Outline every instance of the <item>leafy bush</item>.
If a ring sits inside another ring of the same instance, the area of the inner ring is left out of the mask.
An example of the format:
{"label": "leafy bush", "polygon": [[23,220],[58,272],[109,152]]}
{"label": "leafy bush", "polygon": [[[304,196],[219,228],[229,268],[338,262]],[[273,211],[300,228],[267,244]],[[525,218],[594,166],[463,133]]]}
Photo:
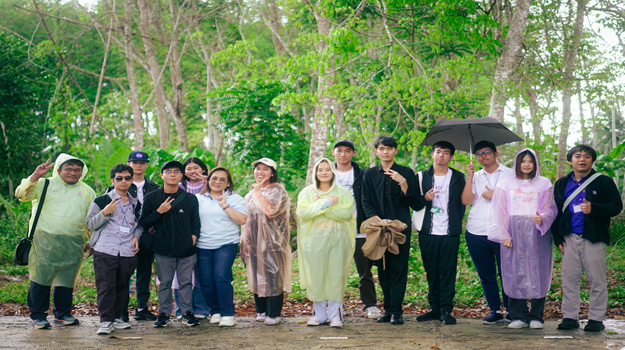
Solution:
{"label": "leafy bush", "polygon": [[8,202],[11,206],[2,208],[0,215],[0,265],[9,264],[14,265],[13,261],[15,248],[21,239],[26,237],[28,233],[28,223],[30,215],[31,207],[30,203],[21,203],[16,201],[14,202]]}

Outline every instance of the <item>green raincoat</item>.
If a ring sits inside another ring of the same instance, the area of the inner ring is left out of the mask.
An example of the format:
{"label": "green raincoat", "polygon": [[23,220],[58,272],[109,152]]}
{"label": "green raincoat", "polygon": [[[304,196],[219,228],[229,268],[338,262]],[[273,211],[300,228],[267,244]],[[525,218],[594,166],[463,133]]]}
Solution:
{"label": "green raincoat", "polygon": [[[325,158],[315,164],[313,173],[316,179],[317,168],[322,161],[327,161],[331,168],[334,176],[330,190],[326,192],[319,191],[315,184],[305,187],[298,196],[297,219],[298,227],[297,236],[300,282],[300,286],[306,289],[308,299],[312,301],[319,301],[326,300],[336,302],[343,302],[352,259],[355,248],[356,222],[354,218],[354,201],[350,191],[338,185],[336,171],[333,163]],[[327,199],[332,196],[338,196],[338,204],[324,208]],[[321,199],[315,200],[315,195],[319,195]]]}
{"label": "green raincoat", "polygon": [[[56,161],[40,217],[34,235],[28,263],[30,279],[41,285],[74,288],[82,263],[84,246],[91,233],[85,225],[87,212],[91,203],[95,198],[95,193],[92,188],[82,182],[88,171],[86,164],[83,168],[82,176],[76,184],[68,185],[59,177],[58,170],[62,164],[71,159],[79,159],[67,154],[60,154]],[[33,183],[28,179],[23,179],[15,194],[18,199],[23,202],[32,201],[32,213],[29,225],[30,229],[44,185],[45,180],[41,177],[38,182]]]}

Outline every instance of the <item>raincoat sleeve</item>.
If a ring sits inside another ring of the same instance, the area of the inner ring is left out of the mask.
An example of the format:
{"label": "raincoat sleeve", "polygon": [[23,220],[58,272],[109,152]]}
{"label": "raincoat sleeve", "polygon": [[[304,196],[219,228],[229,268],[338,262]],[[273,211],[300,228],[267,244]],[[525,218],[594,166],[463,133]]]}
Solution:
{"label": "raincoat sleeve", "polygon": [[344,221],[346,222],[352,220],[354,216],[354,202],[353,198],[351,194],[348,189],[342,188],[338,188],[339,190],[338,201],[337,205],[329,207],[325,215],[330,219],[337,221]]}
{"label": "raincoat sleeve", "polygon": [[30,178],[22,179],[21,184],[17,188],[15,192],[16,198],[22,202],[27,202],[39,199],[43,190],[45,179],[41,178],[36,182],[31,182]]}
{"label": "raincoat sleeve", "polygon": [[554,198],[553,187],[549,181],[546,177],[544,180],[546,188],[541,191],[541,197],[539,203],[542,203],[538,212],[542,219],[542,224],[536,224],[536,229],[540,231],[542,236],[543,235],[548,232],[551,226],[555,220],[557,215],[557,209],[556,204]]}
{"label": "raincoat sleeve", "polygon": [[507,201],[507,191],[498,184],[495,189],[491,203],[491,216],[490,214],[491,221],[488,233],[488,239],[495,242],[502,244],[505,239],[511,239],[511,235],[508,231],[509,226],[508,221],[509,217]]}
{"label": "raincoat sleeve", "polygon": [[309,221],[323,214],[328,211],[331,207],[324,208],[326,200],[324,199],[315,200],[314,195],[314,190],[313,186],[308,186],[300,192],[298,196],[298,200],[296,213],[298,217],[301,221]]}

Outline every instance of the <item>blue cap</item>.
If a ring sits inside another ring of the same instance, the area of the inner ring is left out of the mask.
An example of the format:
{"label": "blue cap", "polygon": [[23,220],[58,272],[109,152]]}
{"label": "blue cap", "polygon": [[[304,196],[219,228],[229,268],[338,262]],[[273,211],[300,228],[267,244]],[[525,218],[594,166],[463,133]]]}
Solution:
{"label": "blue cap", "polygon": [[128,157],[128,162],[133,161],[144,161],[148,162],[150,161],[149,156],[146,152],[140,151],[134,151],[130,153]]}

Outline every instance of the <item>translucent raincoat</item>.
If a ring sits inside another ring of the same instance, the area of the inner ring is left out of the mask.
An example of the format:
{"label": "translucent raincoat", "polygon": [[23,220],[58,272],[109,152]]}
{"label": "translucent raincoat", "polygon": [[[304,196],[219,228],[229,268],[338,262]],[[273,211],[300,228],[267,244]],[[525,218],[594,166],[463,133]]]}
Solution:
{"label": "translucent raincoat", "polygon": [[[55,164],[40,217],[34,235],[28,263],[30,279],[41,285],[74,288],[82,263],[84,246],[91,233],[86,226],[86,217],[90,204],[95,198],[95,194],[92,188],[82,182],[88,171],[86,163],[83,168],[82,176],[76,184],[68,185],[61,179],[57,171],[63,163],[71,159],[78,159],[67,154],[60,154]],[[32,201],[32,213],[29,226],[30,229],[44,185],[45,180],[42,178],[34,184],[28,179],[23,179],[15,194],[18,199],[23,202]]]}
{"label": "translucent raincoat", "polygon": [[[491,214],[491,221],[489,229],[488,239],[502,244],[505,239],[512,239],[512,248],[501,246],[501,263],[503,287],[505,293],[510,297],[517,299],[539,299],[546,296],[551,283],[553,264],[553,255],[551,235],[548,231],[557,214],[557,209],[553,195],[553,186],[547,178],[540,176],[540,170],[538,165],[535,178],[531,180],[519,180],[515,177],[504,178],[497,185],[492,199]],[[542,225],[535,224],[532,219],[538,212],[542,218]],[[524,151],[529,150],[537,160],[535,152],[529,148],[518,152],[517,157]],[[516,175],[516,157],[514,170]]]}
{"label": "translucent raincoat", "polygon": [[[315,184],[305,187],[298,197],[297,219],[298,228],[297,235],[300,282],[300,286],[306,289],[308,299],[314,301],[327,300],[337,302],[343,301],[355,246],[356,223],[354,219],[354,201],[350,191],[338,185],[336,171],[332,162],[323,157],[314,167],[313,174],[316,174],[319,164],[323,161],[327,161],[331,168],[334,175],[329,192],[318,191]],[[326,207],[326,200],[332,196],[338,196],[338,204]],[[319,195],[321,199],[315,201],[315,195]]]}
{"label": "translucent raincoat", "polygon": [[262,189],[254,189],[245,196],[246,210],[248,214],[246,224],[242,226],[241,243],[241,251],[244,255],[247,267],[248,285],[251,291],[261,297],[268,297],[280,295],[283,291],[291,292],[291,279],[292,261],[290,244],[290,201],[283,184],[273,183]]}

